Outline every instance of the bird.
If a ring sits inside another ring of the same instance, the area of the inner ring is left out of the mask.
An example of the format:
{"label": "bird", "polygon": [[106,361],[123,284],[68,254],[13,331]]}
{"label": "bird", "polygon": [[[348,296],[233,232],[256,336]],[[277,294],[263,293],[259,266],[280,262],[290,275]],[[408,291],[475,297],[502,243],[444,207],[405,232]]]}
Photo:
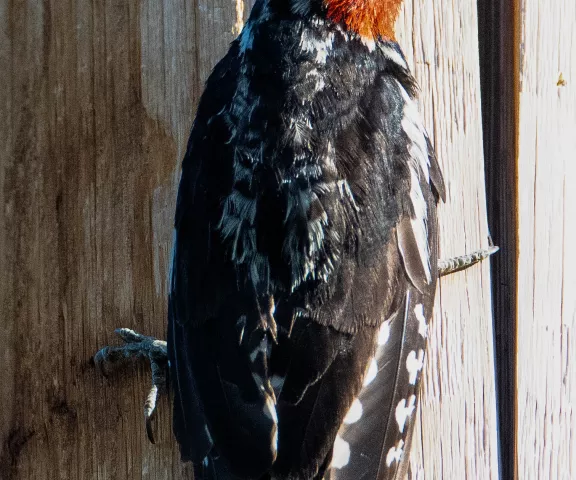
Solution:
{"label": "bird", "polygon": [[183,160],[175,212],[174,245],[169,284],[167,352],[170,385],[173,393],[173,429],[183,461],[192,462],[197,480],[309,480],[383,480],[403,478],[406,471],[438,275],[437,205],[447,197],[442,173],[417,105],[418,87],[393,33],[401,0],[257,0],[242,30],[210,74],[200,99]]}

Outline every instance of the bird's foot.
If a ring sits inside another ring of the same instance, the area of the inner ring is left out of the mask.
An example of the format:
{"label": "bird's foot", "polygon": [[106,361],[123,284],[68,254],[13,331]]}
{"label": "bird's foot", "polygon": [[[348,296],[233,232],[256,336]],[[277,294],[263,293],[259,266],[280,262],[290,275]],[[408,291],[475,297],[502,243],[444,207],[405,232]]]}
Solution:
{"label": "bird's foot", "polygon": [[469,254],[464,255],[444,260],[439,260],[438,267],[439,276],[443,276],[458,272],[466,269],[484,260],[499,250],[499,247],[492,245],[491,239],[489,239],[490,246],[485,249],[478,250]]}
{"label": "bird's foot", "polygon": [[144,406],[144,412],[147,436],[151,442],[155,443],[152,427],[152,417],[156,406],[158,395],[167,392],[167,371],[168,363],[166,342],[155,338],[137,333],[127,327],[114,330],[116,334],[124,340],[125,344],[117,347],[107,346],[98,351],[93,358],[95,365],[104,376],[108,376],[113,371],[129,362],[141,359],[147,359],[150,363],[152,375],[152,386],[146,398]]}

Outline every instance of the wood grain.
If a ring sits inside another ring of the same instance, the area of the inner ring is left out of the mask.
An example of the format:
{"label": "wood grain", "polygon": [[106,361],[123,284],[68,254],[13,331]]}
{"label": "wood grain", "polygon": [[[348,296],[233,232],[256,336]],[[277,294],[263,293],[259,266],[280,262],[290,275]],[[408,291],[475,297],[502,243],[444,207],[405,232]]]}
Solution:
{"label": "wood grain", "polygon": [[[485,263],[443,279],[438,290],[434,322],[431,326],[419,416],[420,420],[414,439],[410,477],[420,479],[498,479],[497,434],[494,367],[489,264]],[[488,238],[481,124],[477,19],[476,1],[446,2],[431,2],[424,0],[406,1],[398,26],[398,38],[420,85],[422,110],[448,186],[448,201],[440,207],[440,235],[441,257],[449,257],[487,246]]]}
{"label": "wood grain", "polygon": [[[223,53],[249,8],[235,0],[45,0],[39,2],[0,0],[0,64],[4,84],[0,90],[0,317],[3,329],[0,339],[0,478],[5,479],[190,479],[190,469],[181,466],[171,434],[169,401],[161,401],[156,424],[158,445],[150,446],[143,431],[142,406],[149,379],[145,368],[103,379],[89,365],[89,357],[101,346],[116,342],[112,332],[119,325],[164,337],[166,310],[166,278],[178,171],[198,96],[208,72]],[[422,423],[413,460],[415,476],[433,478],[493,478],[496,474],[494,389],[488,266],[480,266],[441,282],[423,395]],[[442,256],[450,256],[486,245],[486,221],[480,129],[475,9],[473,0],[458,3],[410,0],[400,21],[401,41],[422,86],[422,105],[448,181],[449,199],[441,211]]]}
{"label": "wood grain", "polygon": [[576,227],[576,161],[576,6],[572,0],[563,0],[545,5],[534,2],[521,2],[520,17],[521,36],[519,101],[518,216],[519,223],[518,294],[517,312],[518,316],[517,390],[518,414],[517,440],[518,479],[576,479],[576,418],[574,412],[576,397],[576,368],[572,365],[576,348]]}
{"label": "wood grain", "polygon": [[91,355],[103,345],[116,342],[112,330],[122,325],[164,338],[166,318],[166,280],[178,170],[193,117],[194,107],[206,76],[233,37],[232,28],[236,20],[233,0],[170,1],[140,0],[48,0],[37,2],[0,0],[0,58],[4,84],[0,91],[1,110],[0,219],[1,311],[0,359],[2,363],[0,387],[0,478],[5,479],[123,479],[190,478],[189,469],[181,467],[171,433],[170,410],[166,399],[159,406],[156,447],[149,444],[143,429],[142,407],[149,380],[146,369],[104,380],[87,364]]}

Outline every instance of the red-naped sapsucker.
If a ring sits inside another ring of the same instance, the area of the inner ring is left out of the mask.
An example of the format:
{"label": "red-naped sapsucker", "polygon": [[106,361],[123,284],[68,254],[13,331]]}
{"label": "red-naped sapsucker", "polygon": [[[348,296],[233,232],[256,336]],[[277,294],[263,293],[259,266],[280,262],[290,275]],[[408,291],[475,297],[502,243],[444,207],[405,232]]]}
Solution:
{"label": "red-naped sapsucker", "polygon": [[383,0],[257,0],[243,31],[211,74],[199,104],[182,167],[175,223],[175,243],[170,288],[168,349],[171,385],[174,392],[174,431],[184,459],[194,462],[196,479],[325,479],[368,480],[401,478],[406,471],[429,322],[431,318],[438,274],[437,203],[445,194],[443,178],[415,103],[416,85],[392,32],[400,2]]}

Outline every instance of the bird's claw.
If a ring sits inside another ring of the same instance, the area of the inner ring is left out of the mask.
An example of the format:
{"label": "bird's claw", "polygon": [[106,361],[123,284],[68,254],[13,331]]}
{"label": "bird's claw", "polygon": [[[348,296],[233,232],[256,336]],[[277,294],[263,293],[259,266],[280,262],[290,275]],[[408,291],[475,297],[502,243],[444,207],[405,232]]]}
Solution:
{"label": "bird's claw", "polygon": [[126,343],[117,347],[107,346],[98,351],[93,358],[96,368],[106,377],[114,370],[125,363],[141,359],[146,359],[150,362],[152,377],[152,385],[144,404],[144,413],[147,435],[151,443],[155,443],[152,426],[152,417],[156,407],[158,395],[167,392],[167,368],[168,364],[167,353],[167,342],[152,337],[140,334],[128,328],[115,329],[116,334]]}

